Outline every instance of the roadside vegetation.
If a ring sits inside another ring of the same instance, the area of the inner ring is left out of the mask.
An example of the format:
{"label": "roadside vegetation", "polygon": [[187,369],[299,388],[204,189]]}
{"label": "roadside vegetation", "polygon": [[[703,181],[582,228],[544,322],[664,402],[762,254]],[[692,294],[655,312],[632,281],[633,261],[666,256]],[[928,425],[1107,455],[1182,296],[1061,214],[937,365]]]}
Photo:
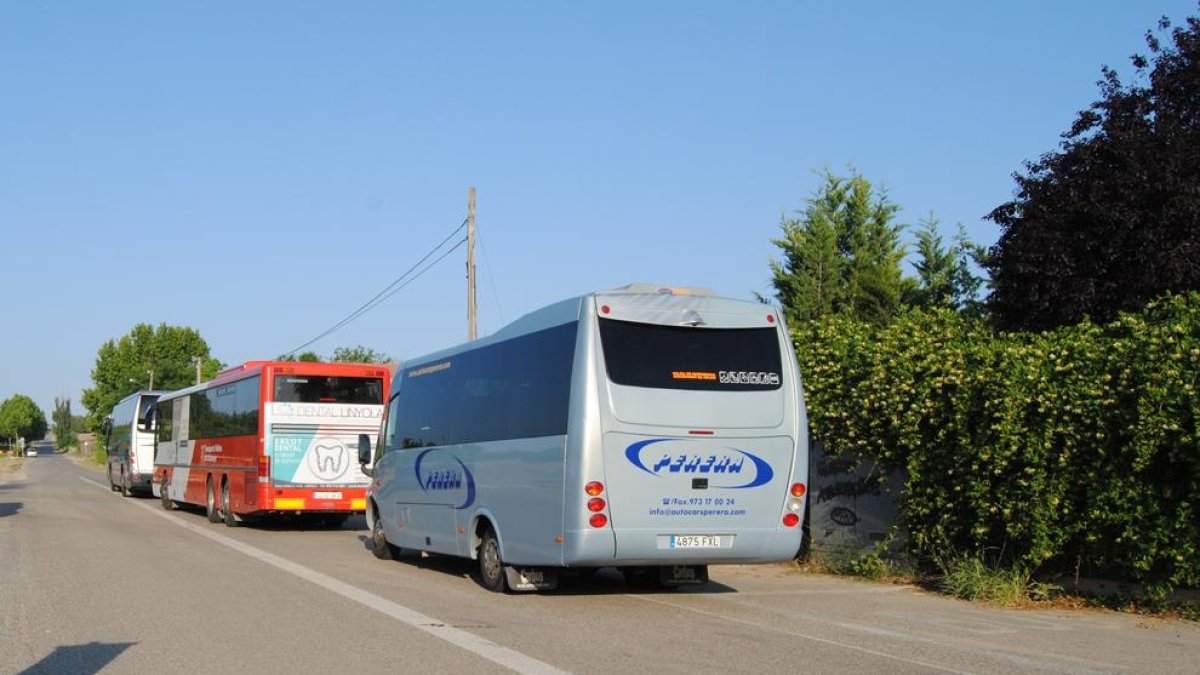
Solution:
{"label": "roadside vegetation", "polygon": [[892,532],[904,550],[865,551],[805,563],[818,569],[873,579],[905,579],[966,599],[1012,604],[1062,599],[1068,580],[1088,577],[1133,583],[1138,607],[1171,608],[1172,591],[1200,587],[1200,288],[1200,196],[1192,187],[1199,180],[1200,124],[1200,22],[1194,16],[1175,29],[1165,20],[1146,37],[1149,56],[1133,56],[1134,82],[1124,84],[1113,69],[1103,68],[1099,100],[1078,115],[1058,150],[1044,155],[1016,176],[1016,195],[989,215],[1002,228],[998,244],[984,251],[961,232],[946,241],[933,215],[916,228],[912,278],[902,275],[904,226],[893,221],[899,208],[862,176],[823,174],[824,182],[795,216],[782,222],[781,259],[772,263],[775,296],[789,320],[805,383],[811,430],[828,452],[856,461],[869,460],[902,479],[899,519]]}

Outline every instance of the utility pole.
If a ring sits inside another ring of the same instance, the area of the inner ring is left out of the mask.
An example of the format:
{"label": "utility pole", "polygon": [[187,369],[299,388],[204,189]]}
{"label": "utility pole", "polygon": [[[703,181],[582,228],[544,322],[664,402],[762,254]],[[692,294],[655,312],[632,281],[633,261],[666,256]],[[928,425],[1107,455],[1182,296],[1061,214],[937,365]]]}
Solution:
{"label": "utility pole", "polygon": [[197,356],[191,358],[191,362],[195,365],[196,371],[196,384],[199,384],[201,381],[201,369],[203,361],[202,357]]}
{"label": "utility pole", "polygon": [[469,187],[468,204],[467,227],[467,286],[468,340],[473,342],[477,336],[476,273],[474,256],[476,187]]}
{"label": "utility pole", "polygon": [[149,368],[148,373],[149,377],[148,386],[148,390],[154,390],[153,384],[154,380],[154,370]]}

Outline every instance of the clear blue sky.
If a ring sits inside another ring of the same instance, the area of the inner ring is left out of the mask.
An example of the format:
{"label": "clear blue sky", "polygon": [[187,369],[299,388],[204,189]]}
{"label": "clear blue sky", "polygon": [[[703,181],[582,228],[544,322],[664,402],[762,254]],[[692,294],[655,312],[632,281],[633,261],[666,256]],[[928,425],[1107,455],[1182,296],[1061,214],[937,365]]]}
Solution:
{"label": "clear blue sky", "polygon": [[[706,286],[734,298],[766,291],[780,216],[801,206],[817,185],[814,169],[855,167],[903,207],[900,220],[911,224],[934,210],[948,228],[961,221],[978,242],[992,244],[998,231],[981,217],[1013,194],[1012,171],[1055,146],[1077,111],[1094,101],[1103,63],[1129,74],[1128,55],[1144,51],[1143,35],[1164,14],[1179,22],[1197,9],[1194,0],[853,3],[749,2],[58,2],[0,3],[0,399],[25,392],[49,415],[56,395],[78,402],[101,344],[143,322],[192,326],[226,363],[276,356],[310,339],[371,297],[463,222],[468,185],[478,188],[480,326],[485,334],[548,302],[633,281]],[[312,347],[321,354],[360,343],[403,359],[452,345],[466,338],[464,256],[462,248],[373,312]]]}

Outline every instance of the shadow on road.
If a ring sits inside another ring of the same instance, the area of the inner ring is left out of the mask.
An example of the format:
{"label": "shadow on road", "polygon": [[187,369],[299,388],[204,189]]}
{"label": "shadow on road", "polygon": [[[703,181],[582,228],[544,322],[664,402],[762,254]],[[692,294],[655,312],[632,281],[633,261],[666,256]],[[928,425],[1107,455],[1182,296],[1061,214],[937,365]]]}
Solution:
{"label": "shadow on road", "polygon": [[21,672],[20,675],[33,675],[70,673],[81,675],[91,675],[100,671],[127,649],[137,643],[107,643],[92,642],[84,645],[60,646],[36,664]]}
{"label": "shadow on road", "polygon": [[[714,594],[737,593],[737,589],[711,580],[706,584],[694,586],[682,586],[675,590],[650,587],[631,587],[618,568],[600,568],[602,569],[568,570],[560,573],[558,589],[541,593],[547,595],[575,595]],[[478,563],[470,559],[421,552],[405,551],[396,563],[415,566],[420,569],[437,572],[478,583]],[[370,536],[359,535],[360,543],[367,552],[372,552]]]}
{"label": "shadow on road", "polygon": [[15,515],[20,511],[24,504],[20,502],[0,502],[0,517]]}

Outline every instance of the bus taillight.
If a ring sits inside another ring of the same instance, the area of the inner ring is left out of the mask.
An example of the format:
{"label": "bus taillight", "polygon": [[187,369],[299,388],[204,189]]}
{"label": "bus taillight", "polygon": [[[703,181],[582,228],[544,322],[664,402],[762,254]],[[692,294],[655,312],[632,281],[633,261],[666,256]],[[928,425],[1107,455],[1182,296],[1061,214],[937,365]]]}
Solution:
{"label": "bus taillight", "polygon": [[802,483],[794,483],[790,489],[791,495],[798,498],[803,497],[806,492],[806,486]]}
{"label": "bus taillight", "polygon": [[591,526],[597,528],[601,528],[607,525],[608,521],[608,516],[603,512],[607,506],[606,500],[599,496],[604,492],[604,485],[598,481],[590,481],[584,486],[585,493],[591,497],[587,503],[587,509],[593,513],[588,522]]}
{"label": "bus taillight", "polygon": [[265,455],[259,456],[258,471],[258,482],[263,483],[270,483],[270,457]]}
{"label": "bus taillight", "polygon": [[787,513],[783,518],[782,523],[787,527],[795,527],[799,523],[800,519],[799,515],[795,513]]}

